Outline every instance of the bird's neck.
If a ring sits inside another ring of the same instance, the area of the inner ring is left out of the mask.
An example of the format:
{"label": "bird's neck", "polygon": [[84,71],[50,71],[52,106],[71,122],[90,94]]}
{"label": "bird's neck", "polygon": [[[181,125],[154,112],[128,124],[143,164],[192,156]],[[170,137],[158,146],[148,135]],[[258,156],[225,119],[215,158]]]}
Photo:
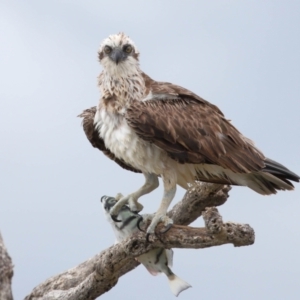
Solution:
{"label": "bird's neck", "polygon": [[131,101],[135,100],[140,101],[144,98],[145,94],[145,82],[141,71],[138,66],[131,66],[129,67],[121,64],[112,68],[105,68],[98,78],[98,82],[103,99],[113,97],[117,99],[120,104],[130,104]]}

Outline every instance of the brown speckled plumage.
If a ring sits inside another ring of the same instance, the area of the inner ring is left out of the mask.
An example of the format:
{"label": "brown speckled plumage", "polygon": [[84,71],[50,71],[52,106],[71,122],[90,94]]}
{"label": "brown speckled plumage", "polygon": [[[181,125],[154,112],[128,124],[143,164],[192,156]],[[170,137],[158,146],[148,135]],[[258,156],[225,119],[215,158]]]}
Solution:
{"label": "brown speckled plumage", "polygon": [[[200,163],[215,164],[235,172],[245,172],[258,171],[264,167],[264,156],[249,140],[244,138],[240,133],[229,121],[225,119],[221,111],[215,106],[185,89],[168,83],[153,82],[147,75],[146,87],[152,90],[153,99],[146,101],[134,101],[127,110],[126,119],[128,123],[140,137],[156,145],[166,151],[171,158],[181,163],[202,164]],[[168,94],[169,98],[162,100],[154,98],[156,94]]]}
{"label": "brown speckled plumage", "polygon": [[[111,159],[127,170],[160,176],[164,179],[165,191],[168,182],[167,178],[172,178],[171,186],[178,184],[185,188],[195,180],[217,183],[242,185],[247,186],[261,194],[272,194],[279,190],[292,190],[293,186],[290,180],[299,182],[299,176],[292,172],[282,165],[265,157],[261,151],[256,148],[253,142],[241,134],[224,116],[219,108],[186,89],[167,82],[156,82],[140,70],[138,59],[139,53],[131,40],[125,34],[121,33],[107,38],[102,44],[99,51],[99,57],[103,70],[98,79],[101,96],[98,107],[89,109],[82,113],[84,130],[92,145],[102,151]],[[124,49],[130,43],[132,48],[132,53],[125,53]],[[111,52],[105,53],[105,47],[109,47]]]}

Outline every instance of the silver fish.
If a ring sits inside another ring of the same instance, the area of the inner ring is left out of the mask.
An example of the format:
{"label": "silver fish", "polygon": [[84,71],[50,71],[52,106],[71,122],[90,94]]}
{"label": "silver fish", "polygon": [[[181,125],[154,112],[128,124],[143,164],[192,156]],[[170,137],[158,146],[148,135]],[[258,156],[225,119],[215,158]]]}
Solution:
{"label": "silver fish", "polygon": [[[143,264],[150,273],[155,276],[161,273],[163,273],[167,276],[172,293],[176,296],[181,292],[192,286],[175,275],[170,268],[171,268],[173,263],[173,253],[172,249],[156,248],[136,258],[139,262]],[[117,201],[114,197],[104,196],[101,199],[105,215],[108,221],[111,225],[114,231],[116,238],[116,243],[120,242],[125,239],[129,237],[136,232],[139,231],[139,223],[143,222],[143,218],[149,218],[149,215],[140,215],[136,213],[131,211],[127,205],[124,205],[120,210],[116,219],[114,221],[111,217],[110,213],[110,209],[114,206]]]}

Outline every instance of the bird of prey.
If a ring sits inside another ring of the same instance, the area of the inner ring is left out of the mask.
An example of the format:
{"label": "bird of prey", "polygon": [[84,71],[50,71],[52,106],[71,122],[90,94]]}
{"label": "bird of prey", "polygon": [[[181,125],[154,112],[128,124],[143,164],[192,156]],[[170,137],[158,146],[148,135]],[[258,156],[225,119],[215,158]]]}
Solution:
{"label": "bird of prey", "polygon": [[279,190],[293,190],[293,185],[290,181],[299,182],[300,177],[282,165],[268,158],[256,147],[252,141],[241,134],[224,116],[220,109],[192,92],[186,89],[168,82],[158,82],[152,79],[140,69],[138,49],[130,38],[123,33],[115,34],[111,35],[102,42],[98,54],[103,70],[99,76],[98,80],[101,96],[98,106],[84,111],[80,116],[83,117],[83,128],[91,144],[102,151],[111,159],[127,170],[143,173],[145,180],[144,185],[134,192],[120,199],[110,212],[112,217],[117,216],[121,207],[127,202],[132,211],[140,211],[143,207],[138,201],[139,197],[151,192],[159,186],[158,177],[162,178],[164,190],[160,205],[147,230],[148,235],[154,232],[156,225],[162,220],[166,226],[173,222],[166,215],[167,210],[175,194],[177,184],[186,189],[193,182],[200,181],[223,184],[246,186],[263,195],[275,194]]}

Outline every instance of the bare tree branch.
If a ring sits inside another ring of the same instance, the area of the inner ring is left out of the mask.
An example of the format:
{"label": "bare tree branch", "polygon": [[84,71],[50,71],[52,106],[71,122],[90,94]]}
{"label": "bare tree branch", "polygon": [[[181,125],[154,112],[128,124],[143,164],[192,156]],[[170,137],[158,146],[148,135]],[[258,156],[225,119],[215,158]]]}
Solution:
{"label": "bare tree branch", "polygon": [[1,235],[1,232],[0,235],[0,299],[3,300],[13,300],[12,292],[11,287],[11,283],[13,275],[13,266],[11,258],[8,253]]}
{"label": "bare tree branch", "polygon": [[[208,207],[221,205],[227,200],[230,187],[211,184],[197,183],[189,189],[181,202],[178,203],[168,214],[174,221],[174,225],[166,234],[151,237],[151,243],[146,243],[145,234],[141,232],[124,241],[109,248],[96,255],[92,258],[72,269],[48,279],[43,283],[38,286],[25,298],[26,300],[55,299],[95,299],[112,288],[117,283],[119,278],[139,265],[134,258],[154,248],[160,247],[169,248],[203,248],[221,245],[231,243],[235,246],[242,246],[254,244],[254,230],[248,225],[232,223],[223,223],[222,218],[215,207],[204,209]],[[206,228],[195,228],[183,226],[189,224],[198,218],[202,213],[205,222]],[[160,230],[162,225],[158,225],[157,232]]]}

